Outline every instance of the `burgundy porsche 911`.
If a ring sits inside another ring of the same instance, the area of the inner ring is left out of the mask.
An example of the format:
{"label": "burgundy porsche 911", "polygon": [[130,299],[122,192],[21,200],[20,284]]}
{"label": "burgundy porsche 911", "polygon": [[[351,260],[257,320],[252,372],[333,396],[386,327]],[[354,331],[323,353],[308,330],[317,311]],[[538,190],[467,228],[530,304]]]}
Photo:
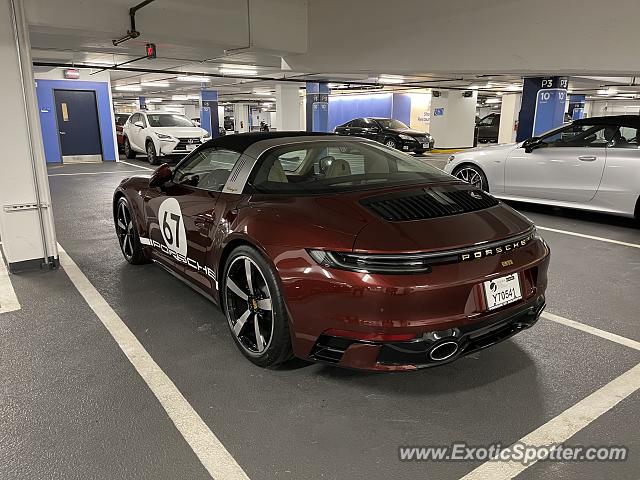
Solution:
{"label": "burgundy porsche 911", "polygon": [[409,370],[442,364],[502,341],[534,324],[544,308],[550,250],[527,219],[488,194],[416,159],[370,140],[299,132],[235,134],[206,142],[174,167],[162,165],[150,177],[136,176],[124,180],[115,191],[113,209],[120,246],[127,261],[136,264],[152,260],[183,279],[223,308],[233,338],[241,352],[256,365],[271,367],[295,357],[352,368],[376,370]]}

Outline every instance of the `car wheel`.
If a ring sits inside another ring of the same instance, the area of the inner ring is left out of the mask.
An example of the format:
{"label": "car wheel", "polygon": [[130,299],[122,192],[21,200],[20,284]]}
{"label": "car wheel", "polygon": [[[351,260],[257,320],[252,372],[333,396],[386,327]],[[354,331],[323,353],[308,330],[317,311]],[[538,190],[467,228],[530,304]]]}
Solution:
{"label": "car wheel", "polygon": [[129,141],[127,137],[124,140],[124,145],[123,150],[124,148],[124,153],[127,159],[134,159],[136,156],[136,152],[132,149]]}
{"label": "car wheel", "polygon": [[385,145],[388,147],[395,149],[397,148],[397,144],[396,144],[395,140],[390,138],[385,141]]}
{"label": "car wheel", "polygon": [[147,262],[139,236],[135,220],[132,215],[130,207],[126,199],[122,196],[117,203],[115,223],[116,230],[121,250],[128,263],[135,264],[142,264]]}
{"label": "car wheel", "polygon": [[153,142],[152,141],[148,141],[146,145],[146,150],[148,161],[151,165],[158,165],[159,161],[156,152],[155,146]]}
{"label": "car wheel", "polygon": [[254,247],[242,246],[234,250],[229,257],[225,265],[221,294],[223,307],[233,339],[240,350],[251,362],[262,367],[274,367],[293,357],[287,314],[276,273],[266,260]]}
{"label": "car wheel", "polygon": [[477,188],[488,192],[488,182],[486,177],[483,171],[478,167],[474,165],[466,164],[457,168],[453,173],[454,176],[472,185]]}

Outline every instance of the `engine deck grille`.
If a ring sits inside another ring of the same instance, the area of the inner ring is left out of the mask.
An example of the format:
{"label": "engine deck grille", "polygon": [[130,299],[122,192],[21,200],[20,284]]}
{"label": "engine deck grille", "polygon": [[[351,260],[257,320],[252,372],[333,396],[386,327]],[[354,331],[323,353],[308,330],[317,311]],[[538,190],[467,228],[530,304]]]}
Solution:
{"label": "engine deck grille", "polygon": [[400,192],[364,199],[360,203],[387,221],[403,221],[420,220],[453,215],[485,209],[498,205],[499,201],[482,190],[473,189],[451,190],[440,188],[426,188]]}

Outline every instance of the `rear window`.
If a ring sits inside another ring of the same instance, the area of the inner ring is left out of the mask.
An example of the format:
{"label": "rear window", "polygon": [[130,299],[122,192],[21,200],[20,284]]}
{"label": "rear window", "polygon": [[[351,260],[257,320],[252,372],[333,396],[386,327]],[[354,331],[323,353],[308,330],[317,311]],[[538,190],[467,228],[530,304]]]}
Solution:
{"label": "rear window", "polygon": [[443,172],[417,159],[380,145],[368,142],[344,141],[323,141],[303,142],[271,149],[262,155],[249,180],[254,189],[262,193],[278,193],[311,194],[355,191],[383,186],[393,186],[450,181],[451,177]]}

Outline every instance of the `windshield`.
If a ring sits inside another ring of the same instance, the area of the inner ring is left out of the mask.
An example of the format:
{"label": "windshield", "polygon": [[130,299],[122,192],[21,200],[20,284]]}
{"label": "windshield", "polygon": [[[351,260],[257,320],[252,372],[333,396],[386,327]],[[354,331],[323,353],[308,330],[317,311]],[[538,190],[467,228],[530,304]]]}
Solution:
{"label": "windshield", "polygon": [[260,193],[282,193],[311,194],[355,191],[383,186],[396,186],[451,181],[451,177],[440,170],[412,157],[376,144],[366,142],[329,140],[325,141],[302,142],[272,149],[261,156],[249,182]]}
{"label": "windshield", "polygon": [[397,120],[393,119],[376,119],[377,122],[385,129],[389,129],[406,130],[410,128],[403,123]]}
{"label": "windshield", "polygon": [[153,127],[194,127],[193,122],[186,117],[182,115],[176,114],[147,114],[147,118],[150,126]]}

